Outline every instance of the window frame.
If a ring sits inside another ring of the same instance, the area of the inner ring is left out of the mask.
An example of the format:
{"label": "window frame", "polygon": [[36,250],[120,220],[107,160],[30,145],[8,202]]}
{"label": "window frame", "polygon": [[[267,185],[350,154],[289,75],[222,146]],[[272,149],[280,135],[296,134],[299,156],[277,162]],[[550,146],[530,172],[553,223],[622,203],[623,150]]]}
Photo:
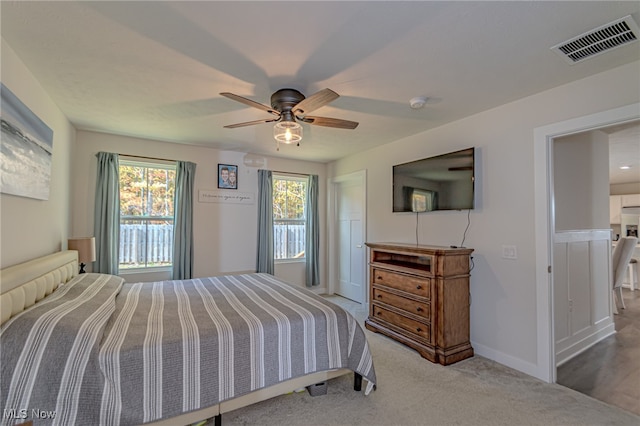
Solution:
{"label": "window frame", "polygon": [[[119,160],[119,168],[118,172],[120,177],[120,166],[142,167],[148,169],[165,169],[174,171],[174,198],[175,196],[175,174],[177,171],[177,167],[176,163],[168,161],[131,159],[122,156]],[[127,273],[154,272],[162,272],[171,271],[173,267],[173,258],[171,263],[167,265],[155,266],[148,266],[148,252],[145,252],[145,266],[123,267],[120,261],[120,243],[118,249],[118,267],[120,272]],[[175,232],[175,204],[174,207],[174,216],[152,216],[120,215],[118,226],[118,231],[120,234],[120,229],[123,220],[136,220],[145,223],[156,221],[170,221]],[[174,240],[172,239],[169,250],[173,251]],[[145,236],[148,234],[145,229]]]}
{"label": "window frame", "polygon": [[275,238],[275,230],[276,222],[283,222],[289,224],[301,223],[305,229],[305,242],[306,244],[307,230],[306,228],[307,224],[307,213],[306,209],[307,205],[308,189],[308,176],[304,175],[297,175],[274,172],[272,176],[273,182],[273,191],[272,198],[275,199],[276,189],[276,181],[281,180],[299,182],[303,183],[305,185],[304,198],[304,211],[302,219],[277,219],[273,216],[274,246],[274,263],[278,264],[291,263],[301,263],[306,262],[306,253],[300,257],[296,257],[276,258],[276,252],[275,247],[276,243]]}

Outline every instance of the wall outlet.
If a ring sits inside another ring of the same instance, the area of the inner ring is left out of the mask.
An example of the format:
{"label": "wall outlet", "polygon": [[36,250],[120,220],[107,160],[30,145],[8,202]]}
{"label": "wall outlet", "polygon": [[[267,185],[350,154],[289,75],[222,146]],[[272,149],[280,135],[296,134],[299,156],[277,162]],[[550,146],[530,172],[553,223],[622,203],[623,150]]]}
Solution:
{"label": "wall outlet", "polygon": [[507,259],[517,259],[517,250],[516,246],[512,245],[503,245],[502,248],[502,258]]}

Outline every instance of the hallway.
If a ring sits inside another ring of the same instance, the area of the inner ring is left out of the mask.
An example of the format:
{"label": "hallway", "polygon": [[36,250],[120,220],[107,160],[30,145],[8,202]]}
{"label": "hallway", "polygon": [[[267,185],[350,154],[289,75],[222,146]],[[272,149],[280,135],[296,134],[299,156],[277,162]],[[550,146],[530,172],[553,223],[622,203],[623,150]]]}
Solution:
{"label": "hallway", "polygon": [[605,339],[561,366],[557,370],[557,383],[575,390],[610,404],[640,415],[640,347],[640,291],[631,291],[623,288],[623,296],[626,307],[620,314],[614,316],[615,326],[617,333]]}

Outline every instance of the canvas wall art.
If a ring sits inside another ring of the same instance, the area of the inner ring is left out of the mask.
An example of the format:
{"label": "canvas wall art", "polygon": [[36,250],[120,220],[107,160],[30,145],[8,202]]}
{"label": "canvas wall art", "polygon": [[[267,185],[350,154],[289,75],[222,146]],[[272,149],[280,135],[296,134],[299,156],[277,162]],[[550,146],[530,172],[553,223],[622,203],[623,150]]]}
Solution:
{"label": "canvas wall art", "polygon": [[1,129],[0,172],[0,192],[20,196],[44,200],[49,200],[53,144],[53,131],[11,92],[5,85],[0,83],[0,113]]}

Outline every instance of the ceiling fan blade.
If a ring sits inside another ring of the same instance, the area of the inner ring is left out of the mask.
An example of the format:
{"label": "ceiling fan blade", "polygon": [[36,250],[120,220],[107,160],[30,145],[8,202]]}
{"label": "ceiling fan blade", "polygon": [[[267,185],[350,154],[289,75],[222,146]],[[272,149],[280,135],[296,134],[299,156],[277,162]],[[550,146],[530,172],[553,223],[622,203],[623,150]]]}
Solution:
{"label": "ceiling fan blade", "polygon": [[354,129],[360,124],[357,122],[340,119],[331,118],[325,117],[307,116],[299,119],[304,122],[309,124],[327,127],[339,128],[344,129]]}
{"label": "ceiling fan blade", "polygon": [[272,108],[268,106],[240,96],[232,93],[226,92],[221,92],[220,95],[252,107],[260,109],[275,115],[280,115],[280,113]]}
{"label": "ceiling fan blade", "polygon": [[293,113],[297,115],[297,114],[304,115],[325,105],[331,102],[339,97],[337,93],[328,88],[319,91],[301,101],[292,108]]}
{"label": "ceiling fan blade", "polygon": [[279,120],[279,118],[276,118],[272,119],[268,119],[256,120],[248,122],[245,122],[228,125],[222,126],[225,128],[235,128],[248,126],[265,123],[277,121]]}

